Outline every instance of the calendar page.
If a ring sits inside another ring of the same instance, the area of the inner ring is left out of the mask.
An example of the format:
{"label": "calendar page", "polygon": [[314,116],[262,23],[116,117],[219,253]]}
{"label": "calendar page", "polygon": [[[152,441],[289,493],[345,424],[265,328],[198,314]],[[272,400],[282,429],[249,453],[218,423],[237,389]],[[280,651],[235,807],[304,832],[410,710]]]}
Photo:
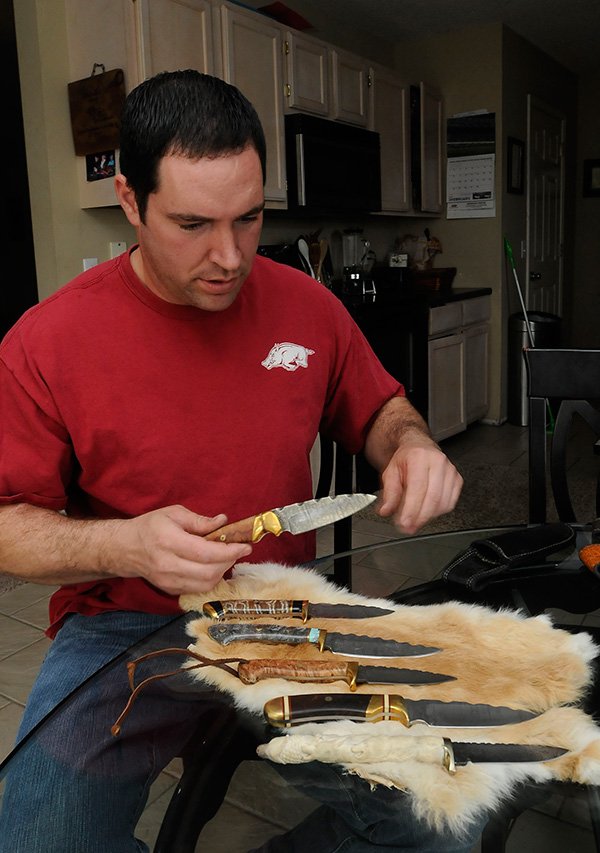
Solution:
{"label": "calendar page", "polygon": [[495,217],[495,154],[482,154],[469,156],[449,157],[447,164],[447,219],[462,218]]}

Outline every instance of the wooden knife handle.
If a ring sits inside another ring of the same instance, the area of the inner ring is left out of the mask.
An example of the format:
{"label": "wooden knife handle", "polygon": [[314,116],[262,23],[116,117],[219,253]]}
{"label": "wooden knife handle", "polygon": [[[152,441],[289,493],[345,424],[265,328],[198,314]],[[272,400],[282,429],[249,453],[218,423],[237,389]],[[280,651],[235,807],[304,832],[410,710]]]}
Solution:
{"label": "wooden knife handle", "polygon": [[264,715],[269,724],[275,727],[286,728],[308,722],[320,722],[345,719],[363,722],[397,721],[407,726],[409,720],[402,696],[383,694],[308,694],[278,697],[267,702],[264,707]]}
{"label": "wooden knife handle", "polygon": [[269,511],[242,520],[225,525],[208,534],[205,538],[211,541],[220,541],[230,543],[234,542],[238,543],[243,542],[254,543],[260,541],[268,532],[278,536],[282,531],[281,523],[275,512]]}
{"label": "wooden knife handle", "polygon": [[238,669],[238,675],[244,684],[254,684],[261,680],[271,678],[283,678],[290,681],[305,682],[321,682],[325,683],[339,680],[347,683],[351,690],[355,690],[358,667],[358,662],[303,661],[297,660],[259,659],[240,663]]}
{"label": "wooden knife handle", "polygon": [[281,617],[301,617],[305,622],[305,612],[308,608],[308,602],[301,600],[249,600],[240,599],[236,600],[211,601],[203,604],[203,614],[212,618],[236,617],[251,618],[264,616]]}

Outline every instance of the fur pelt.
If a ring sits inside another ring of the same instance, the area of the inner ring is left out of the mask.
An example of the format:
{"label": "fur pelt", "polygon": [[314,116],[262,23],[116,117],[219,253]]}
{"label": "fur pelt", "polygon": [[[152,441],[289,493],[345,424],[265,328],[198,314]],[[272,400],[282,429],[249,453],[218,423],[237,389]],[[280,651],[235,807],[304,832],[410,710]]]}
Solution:
{"label": "fur pelt", "polygon": [[[380,660],[383,665],[427,670],[456,676],[456,681],[433,685],[360,685],[358,693],[398,693],[406,697],[466,701],[539,711],[539,717],[518,724],[491,728],[444,729],[417,724],[408,729],[397,723],[364,724],[341,721],[297,726],[260,748],[260,753],[274,761],[283,760],[278,742],[285,738],[287,748],[301,760],[303,750],[319,751],[319,739],[341,736],[412,738],[430,735],[445,736],[453,740],[547,744],[566,748],[568,753],[550,762],[522,764],[468,764],[451,777],[442,767],[413,759],[371,762],[364,758],[335,762],[371,783],[402,789],[411,793],[416,813],[439,827],[446,822],[456,833],[483,809],[494,808],[521,779],[543,780],[552,778],[600,785],[600,731],[589,717],[573,705],[581,700],[592,679],[591,662],[599,652],[589,635],[556,629],[547,616],[527,617],[516,611],[499,611],[455,602],[428,606],[393,605],[389,600],[368,598],[339,588],[314,571],[274,564],[238,565],[232,579],[223,581],[206,596],[184,596],[179,600],[184,611],[201,611],[204,601],[237,598],[307,599],[314,602],[363,603],[394,609],[390,615],[369,619],[321,619],[309,625],[329,630],[375,636],[441,647],[441,652],[428,656]],[[265,701],[278,696],[302,693],[347,692],[349,688],[341,682],[324,685],[272,679],[245,686],[233,675],[213,666],[191,670],[189,674],[230,694],[236,705],[261,715]],[[193,640],[188,649],[210,658],[243,658],[341,659],[329,652],[321,653],[312,645],[297,647],[247,642],[221,646],[206,634],[211,618],[191,618],[186,629]],[[285,619],[276,623],[298,627],[298,619]],[[271,616],[252,621],[263,625],[275,621]]]}

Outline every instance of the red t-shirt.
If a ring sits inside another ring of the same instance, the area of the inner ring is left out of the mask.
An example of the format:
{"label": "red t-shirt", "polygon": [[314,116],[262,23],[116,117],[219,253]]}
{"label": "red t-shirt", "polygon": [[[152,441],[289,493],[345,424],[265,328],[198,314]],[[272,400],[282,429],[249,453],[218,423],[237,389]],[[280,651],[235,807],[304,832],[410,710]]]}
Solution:
{"label": "red t-shirt", "polygon": [[[233,520],[311,497],[310,450],[320,428],[354,453],[362,448],[371,417],[389,397],[403,393],[401,385],[384,370],[339,300],[320,284],[296,270],[257,256],[250,274],[234,304],[220,313],[165,302],[150,292],[135,275],[128,253],[89,270],[27,312],[6,336],[0,348],[1,432],[0,503],[25,502],[82,517],[110,518],[135,516],[176,502],[206,516],[224,512]],[[49,633],[52,637],[67,612],[91,613],[122,609],[165,614],[179,612],[177,599],[140,578],[112,578],[64,586],[51,597]],[[266,537],[253,548],[252,560],[296,564],[314,557],[314,535]]]}

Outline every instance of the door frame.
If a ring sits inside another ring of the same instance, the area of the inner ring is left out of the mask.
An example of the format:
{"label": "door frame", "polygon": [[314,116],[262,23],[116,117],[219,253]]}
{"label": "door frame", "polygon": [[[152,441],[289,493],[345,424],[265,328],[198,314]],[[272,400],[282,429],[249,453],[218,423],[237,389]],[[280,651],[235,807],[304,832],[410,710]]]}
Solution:
{"label": "door frame", "polygon": [[535,96],[527,93],[527,131],[526,154],[526,246],[525,269],[525,303],[528,311],[531,307],[530,300],[531,293],[530,282],[531,249],[531,183],[532,108],[537,108],[560,120],[561,125],[560,185],[559,240],[558,301],[559,309],[557,313],[562,317],[563,313],[564,257],[565,184],[565,161],[566,115]]}

